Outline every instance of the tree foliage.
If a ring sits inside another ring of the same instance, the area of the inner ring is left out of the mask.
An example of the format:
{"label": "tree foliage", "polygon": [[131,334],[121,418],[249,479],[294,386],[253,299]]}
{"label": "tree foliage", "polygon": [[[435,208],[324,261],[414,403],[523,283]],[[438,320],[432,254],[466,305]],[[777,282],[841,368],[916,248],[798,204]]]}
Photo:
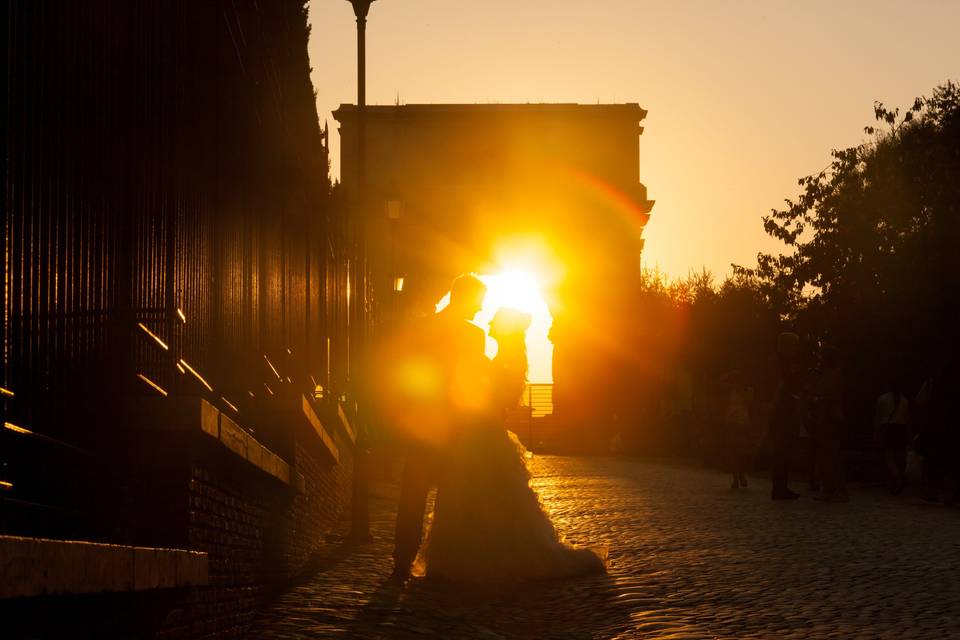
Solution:
{"label": "tree foliage", "polygon": [[949,350],[953,344],[960,308],[956,293],[960,284],[960,218],[960,88],[950,81],[934,90],[930,98],[919,98],[904,112],[876,102],[874,109],[876,124],[865,128],[868,140],[858,146],[834,151],[828,168],[799,180],[800,194],[763,218],[765,231],[785,244],[781,254],[760,254],[755,268],[735,268],[740,276],[755,278],[772,307],[813,338],[839,346],[850,370],[876,380],[892,367],[922,368],[926,353]]}
{"label": "tree foliage", "polygon": [[707,269],[691,273],[685,278],[671,279],[656,268],[642,271],[636,293],[635,306],[637,331],[631,339],[632,352],[636,354],[635,371],[628,377],[623,395],[630,406],[621,408],[621,414],[633,416],[633,432],[626,434],[627,446],[639,449],[669,448],[690,453],[696,441],[701,451],[712,447],[708,442],[715,434],[711,424],[722,412],[719,381],[734,369],[759,382],[770,380],[770,358],[780,324],[754,275],[740,273],[719,283]]}

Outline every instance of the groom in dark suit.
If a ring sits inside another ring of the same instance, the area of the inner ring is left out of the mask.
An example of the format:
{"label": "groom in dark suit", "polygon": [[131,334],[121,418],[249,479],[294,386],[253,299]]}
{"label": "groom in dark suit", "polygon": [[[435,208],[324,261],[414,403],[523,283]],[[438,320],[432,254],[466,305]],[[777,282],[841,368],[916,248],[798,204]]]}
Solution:
{"label": "groom in dark suit", "polygon": [[[437,403],[437,413],[448,426],[456,422],[456,412],[450,401],[455,392],[452,388],[455,377],[461,377],[484,356],[485,332],[471,322],[482,306],[487,287],[474,274],[464,274],[455,279],[451,287],[449,304],[441,311],[423,321],[416,350],[439,372],[439,382],[433,402]],[[418,440],[412,437],[407,447],[406,458],[401,483],[395,535],[394,568],[391,580],[401,582],[408,578],[422,541],[424,516],[429,488],[435,486],[441,471],[445,433],[441,433],[429,440]]]}

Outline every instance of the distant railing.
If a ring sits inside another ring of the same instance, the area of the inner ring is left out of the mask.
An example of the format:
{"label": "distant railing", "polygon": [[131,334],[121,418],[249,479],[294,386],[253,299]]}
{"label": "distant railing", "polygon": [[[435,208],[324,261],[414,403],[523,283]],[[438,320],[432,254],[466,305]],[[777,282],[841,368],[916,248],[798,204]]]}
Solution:
{"label": "distant railing", "polygon": [[553,384],[547,383],[528,383],[525,390],[521,405],[507,414],[507,424],[509,429],[518,435],[523,443],[530,449],[535,450],[539,449],[545,436],[551,431],[550,426],[553,409]]}
{"label": "distant railing", "polygon": [[528,383],[524,396],[523,405],[531,409],[531,417],[534,418],[542,417],[553,413],[553,383]]}

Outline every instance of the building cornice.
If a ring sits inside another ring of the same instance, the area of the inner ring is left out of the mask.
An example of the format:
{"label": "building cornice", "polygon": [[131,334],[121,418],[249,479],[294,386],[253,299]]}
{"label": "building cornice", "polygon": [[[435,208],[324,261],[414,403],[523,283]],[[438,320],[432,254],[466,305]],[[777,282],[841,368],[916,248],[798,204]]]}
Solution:
{"label": "building cornice", "polygon": [[[604,104],[550,103],[528,103],[506,104],[495,103],[491,104],[418,104],[396,105],[367,105],[364,110],[368,116],[379,117],[387,116],[414,117],[423,115],[436,116],[471,117],[488,117],[506,115],[538,115],[553,114],[567,116],[618,116],[632,119],[638,122],[646,117],[647,111],[640,107],[638,103]],[[357,106],[352,104],[341,104],[333,113],[334,118],[342,123],[353,118],[357,112]]]}

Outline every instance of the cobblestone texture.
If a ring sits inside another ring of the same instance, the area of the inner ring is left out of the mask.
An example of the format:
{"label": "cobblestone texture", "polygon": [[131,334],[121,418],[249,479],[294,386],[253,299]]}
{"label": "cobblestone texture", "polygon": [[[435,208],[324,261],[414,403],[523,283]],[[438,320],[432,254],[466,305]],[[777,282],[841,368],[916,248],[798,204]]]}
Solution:
{"label": "cobblestone texture", "polygon": [[804,497],[798,502],[770,502],[768,481],[756,480],[748,490],[729,490],[727,477],[717,472],[626,460],[541,457],[533,459],[534,482],[559,527],[572,542],[608,545],[610,553],[610,576],[536,585],[522,590],[479,593],[437,588],[415,580],[399,591],[383,585],[389,572],[394,500],[385,489],[374,500],[372,518],[375,543],[350,550],[341,546],[312,579],[284,595],[260,616],[250,637],[263,638],[673,638],[844,638],[960,638],[960,512],[866,490],[854,491],[852,504],[822,504]]}

